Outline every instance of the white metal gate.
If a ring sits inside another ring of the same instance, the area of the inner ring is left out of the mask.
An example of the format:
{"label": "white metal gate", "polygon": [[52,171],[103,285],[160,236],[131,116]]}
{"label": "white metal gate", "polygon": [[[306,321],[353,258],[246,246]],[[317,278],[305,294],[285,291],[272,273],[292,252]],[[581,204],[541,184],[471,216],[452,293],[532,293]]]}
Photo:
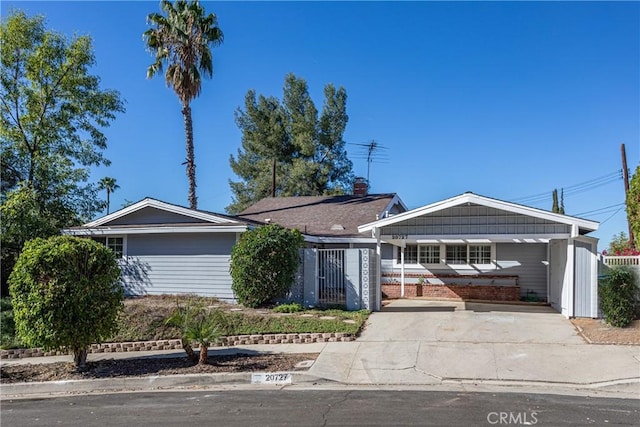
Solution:
{"label": "white metal gate", "polygon": [[342,305],[346,305],[346,290],[345,263],[345,250],[341,249],[319,249],[317,253],[317,287],[318,303],[322,305],[337,304]]}

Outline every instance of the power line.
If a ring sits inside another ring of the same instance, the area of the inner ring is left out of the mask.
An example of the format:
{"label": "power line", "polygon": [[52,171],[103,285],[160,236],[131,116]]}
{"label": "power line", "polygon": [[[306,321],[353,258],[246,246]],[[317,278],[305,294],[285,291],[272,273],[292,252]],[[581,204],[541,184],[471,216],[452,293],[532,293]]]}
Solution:
{"label": "power line", "polygon": [[588,214],[593,215],[597,214],[595,213],[601,214],[605,212],[599,212],[602,211],[608,212],[614,210],[616,210],[611,208],[616,208],[625,205],[624,201],[623,203],[620,203],[596,209],[575,214],[575,216],[588,215]]}
{"label": "power line", "polygon": [[618,212],[619,212],[623,209],[622,207],[620,208],[610,216],[604,220],[600,222],[600,226],[601,225],[605,223],[615,216]]}
{"label": "power line", "polygon": [[[603,186],[622,179],[622,170],[618,170],[608,174],[566,187],[562,187],[564,196],[570,196],[592,190],[599,187]],[[529,204],[540,202],[548,200],[550,194],[554,191],[552,190],[546,192],[513,199],[514,202]]]}

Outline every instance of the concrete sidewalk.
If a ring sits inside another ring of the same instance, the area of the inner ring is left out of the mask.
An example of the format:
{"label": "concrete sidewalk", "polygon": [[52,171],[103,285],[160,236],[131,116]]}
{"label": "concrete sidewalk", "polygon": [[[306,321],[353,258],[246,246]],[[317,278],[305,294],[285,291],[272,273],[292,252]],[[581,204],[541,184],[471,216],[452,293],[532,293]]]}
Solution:
{"label": "concrete sidewalk", "polygon": [[309,374],[347,384],[417,384],[432,385],[455,381],[459,382],[472,381],[511,384],[521,383],[545,385],[557,384],[577,388],[611,387],[619,384],[629,392],[629,383],[640,399],[640,346],[589,345],[579,336],[569,321],[548,307],[516,306],[497,304],[474,304],[459,302],[439,302],[420,300],[399,300],[393,302],[380,312],[373,313],[363,334],[353,343],[328,343],[310,370]]}

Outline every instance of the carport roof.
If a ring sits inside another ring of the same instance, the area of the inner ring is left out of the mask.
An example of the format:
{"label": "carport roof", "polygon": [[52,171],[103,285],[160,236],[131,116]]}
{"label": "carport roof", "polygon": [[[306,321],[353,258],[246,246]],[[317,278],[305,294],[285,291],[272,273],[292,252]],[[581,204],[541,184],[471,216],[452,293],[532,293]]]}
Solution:
{"label": "carport roof", "polygon": [[370,231],[375,228],[379,228],[395,224],[402,221],[418,217],[449,208],[466,204],[476,204],[515,213],[552,221],[559,223],[577,227],[580,232],[574,234],[585,234],[597,230],[599,226],[599,222],[589,220],[567,215],[555,213],[541,209],[531,207],[475,194],[471,192],[467,192],[460,195],[398,214],[359,226],[357,231],[362,232]]}

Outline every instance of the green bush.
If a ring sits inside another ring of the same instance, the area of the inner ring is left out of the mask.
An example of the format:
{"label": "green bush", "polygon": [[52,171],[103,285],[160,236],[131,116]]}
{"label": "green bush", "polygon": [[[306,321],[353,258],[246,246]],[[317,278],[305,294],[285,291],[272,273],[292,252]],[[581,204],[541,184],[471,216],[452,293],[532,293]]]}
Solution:
{"label": "green bush", "polygon": [[299,262],[299,250],[303,243],[303,238],[299,230],[290,230],[275,224],[270,224],[243,233],[240,240],[232,249],[230,270],[232,279],[232,288],[238,301],[245,306],[254,308],[262,306],[277,298],[283,297],[290,289],[294,282]]}
{"label": "green bush", "polygon": [[296,303],[292,303],[288,304],[282,304],[277,306],[273,308],[273,311],[277,313],[292,313],[299,312],[303,310],[303,308],[300,304]]}
{"label": "green bush", "polygon": [[10,298],[2,298],[0,301],[0,348],[4,349],[17,348],[21,347],[21,343],[16,336],[13,309]]}
{"label": "green bush", "polygon": [[638,290],[635,277],[633,271],[625,267],[614,267],[609,270],[601,282],[599,288],[599,294],[601,307],[604,315],[605,321],[615,327],[624,327],[630,324],[635,318],[638,294]]}
{"label": "green bush", "polygon": [[47,239],[37,238],[26,243],[9,278],[9,285],[18,337],[26,344],[32,346],[41,346],[47,349],[69,349],[73,353],[76,366],[81,369],[85,366],[88,347],[93,343],[98,343],[112,335],[116,331],[118,315],[122,307],[123,291],[120,281],[120,270],[115,256],[111,250],[93,240],[68,236],[55,236]]}

